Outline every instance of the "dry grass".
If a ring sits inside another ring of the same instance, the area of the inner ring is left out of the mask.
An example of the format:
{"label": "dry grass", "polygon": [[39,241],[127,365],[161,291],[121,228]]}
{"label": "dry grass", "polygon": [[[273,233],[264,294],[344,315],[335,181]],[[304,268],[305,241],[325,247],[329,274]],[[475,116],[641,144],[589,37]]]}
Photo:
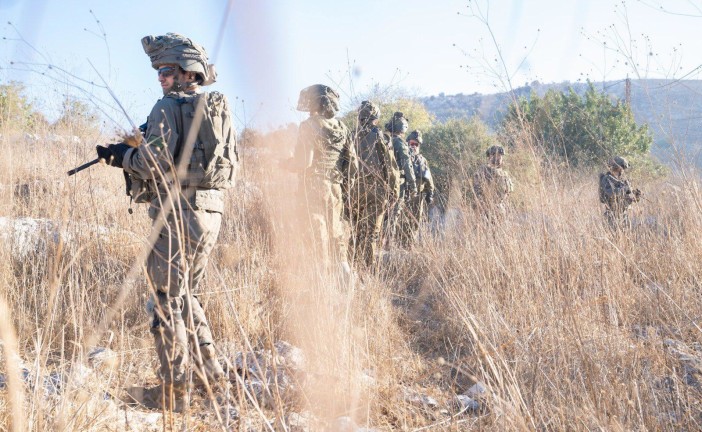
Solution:
{"label": "dry grass", "polygon": [[[484,430],[700,430],[702,389],[694,384],[677,350],[702,359],[700,274],[702,214],[699,178],[678,176],[643,185],[651,200],[640,204],[635,215],[642,224],[635,231],[613,235],[603,225],[593,176],[569,176],[546,170],[518,186],[517,207],[501,225],[486,225],[468,208],[462,208],[432,234],[427,227],[412,253],[392,249],[379,276],[364,275],[356,290],[349,291],[309,252],[304,221],[296,212],[294,177],[280,172],[275,161],[262,159],[244,172],[237,187],[229,192],[224,225],[201,294],[217,340],[228,352],[269,347],[282,338],[304,349],[309,377],[297,402],[285,402],[272,385],[273,406],[261,409],[242,395],[238,406],[252,429],[263,429],[262,417],[281,421],[288,412],[308,410],[327,422],[343,414],[380,430],[464,430],[474,428]],[[11,312],[0,319],[17,336],[19,353],[34,378],[59,370],[72,377],[93,345],[110,347],[118,357],[83,377],[72,378],[59,395],[45,396],[42,377],[23,387],[22,418],[11,415],[11,391],[0,392],[0,430],[8,430],[22,422],[24,430],[140,430],[136,410],[112,403],[105,393],[116,394],[129,385],[153,382],[155,361],[144,305],[147,289],[142,277],[129,287],[122,284],[150,230],[145,208],[128,215],[120,171],[100,165],[69,179],[64,171],[92,157],[92,144],[51,145],[28,142],[22,134],[3,130],[0,175],[1,213],[11,219],[28,217],[44,220],[30,250],[19,253],[16,241],[5,237],[0,248],[0,296]],[[436,411],[430,413],[404,400],[402,387],[412,388],[443,403],[479,380],[487,385],[487,409],[478,415],[451,418]],[[156,420],[153,429],[218,430],[217,421],[192,415]],[[106,331],[94,334],[112,307],[118,312]],[[7,372],[9,343],[4,332],[2,372]],[[536,165],[525,150],[514,157],[530,167]],[[122,290],[128,290],[124,302],[114,305]],[[87,144],[98,137],[82,137]]]}

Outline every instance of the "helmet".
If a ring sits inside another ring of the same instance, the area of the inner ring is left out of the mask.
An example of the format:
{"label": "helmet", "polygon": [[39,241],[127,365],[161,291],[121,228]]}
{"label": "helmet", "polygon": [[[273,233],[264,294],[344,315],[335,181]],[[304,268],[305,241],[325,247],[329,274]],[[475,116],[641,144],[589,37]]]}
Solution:
{"label": "helmet", "polygon": [[423,140],[421,131],[419,130],[413,130],[407,137],[406,141],[408,142],[412,140],[414,140],[420,143],[421,144],[423,144]]}
{"label": "helmet", "polygon": [[405,133],[408,128],[408,121],[404,116],[402,112],[395,112],[392,118],[385,126],[386,130],[392,133]]}
{"label": "helmet", "polygon": [[610,168],[617,167],[617,166],[622,169],[627,169],[631,166],[630,165],[626,158],[619,156],[617,156],[613,158],[607,163]]}
{"label": "helmet", "polygon": [[504,155],[505,153],[504,147],[503,147],[499,145],[493,145],[486,150],[486,156],[490,156],[495,154],[499,154]]}
{"label": "helmet", "polygon": [[328,118],[332,118],[339,110],[339,94],[330,87],[322,84],[315,84],[301,90],[298,101],[297,110],[311,113],[316,112],[321,114]]}
{"label": "helmet", "polygon": [[216,82],[216,72],[213,64],[208,64],[208,57],[204,48],[190,39],[182,35],[174,33],[167,33],[166,35],[158,36],[144,36],[141,41],[144,51],[150,58],[153,69],[156,69],[165,64],[176,64],[185,71],[196,73],[199,81],[201,85],[208,85]]}
{"label": "helmet", "polygon": [[370,121],[378,119],[380,116],[380,111],[377,105],[369,101],[363,101],[360,106],[358,110],[358,119],[362,121]]}

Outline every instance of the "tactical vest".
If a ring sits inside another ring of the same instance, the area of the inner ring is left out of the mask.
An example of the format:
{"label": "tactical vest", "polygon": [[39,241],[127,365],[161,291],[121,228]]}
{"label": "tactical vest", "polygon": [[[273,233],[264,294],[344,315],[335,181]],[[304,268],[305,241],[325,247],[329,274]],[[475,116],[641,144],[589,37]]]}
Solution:
{"label": "tactical vest", "polygon": [[382,156],[386,150],[382,149],[385,145],[377,128],[375,127],[369,130],[361,130],[356,138],[356,151],[359,162],[359,177],[371,177],[381,181],[387,180],[386,163]]}
{"label": "tactical vest", "polygon": [[[205,189],[226,190],[233,186],[235,172],[233,162],[238,160],[238,154],[234,135],[225,138],[224,133],[234,133],[233,129],[229,131],[224,131],[225,120],[229,113],[226,97],[217,92],[206,92],[206,93],[184,96],[174,93],[164,96],[176,100],[180,107],[180,118],[176,119],[178,123],[178,140],[174,154],[175,166],[179,165],[186,141],[194,139],[190,160],[186,167],[186,174],[180,181],[182,187],[189,187],[199,189]],[[158,195],[156,186],[152,180],[131,176],[127,181],[129,193],[135,203],[144,203],[151,202]],[[198,132],[192,139],[189,135],[196,117],[196,111],[199,104],[203,111]]]}
{"label": "tactical vest", "polygon": [[424,183],[425,173],[428,173],[428,164],[425,158],[420,154],[413,154],[411,157],[416,181],[417,185],[418,192],[422,192],[424,188]]}

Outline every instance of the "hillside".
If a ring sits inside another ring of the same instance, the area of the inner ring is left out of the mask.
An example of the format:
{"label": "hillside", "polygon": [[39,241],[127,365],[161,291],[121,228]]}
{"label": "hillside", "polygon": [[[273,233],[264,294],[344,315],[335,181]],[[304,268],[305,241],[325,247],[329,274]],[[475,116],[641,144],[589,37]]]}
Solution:
{"label": "hillside", "polygon": [[[631,101],[633,112],[637,121],[648,124],[654,137],[653,154],[664,160],[670,160],[674,157],[666,150],[671,148],[685,151],[678,154],[692,161],[698,166],[702,166],[700,155],[702,146],[702,80],[632,80]],[[477,115],[493,129],[497,127],[511,98],[510,93],[501,93],[485,95],[477,93],[468,95],[464,94],[431,96],[421,99],[426,107],[441,121],[453,118],[468,118]],[[529,85],[517,88],[514,92],[517,97],[528,96],[533,92],[542,97],[550,88],[565,92],[571,87],[579,94],[583,94],[587,88],[587,83],[567,83],[543,84],[534,82]],[[596,83],[596,88],[602,89],[616,99],[625,99],[625,80]]]}

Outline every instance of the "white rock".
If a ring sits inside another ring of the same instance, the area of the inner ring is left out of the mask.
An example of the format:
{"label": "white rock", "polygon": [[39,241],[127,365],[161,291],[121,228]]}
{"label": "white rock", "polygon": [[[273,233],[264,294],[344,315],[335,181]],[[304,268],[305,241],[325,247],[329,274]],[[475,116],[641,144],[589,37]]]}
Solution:
{"label": "white rock", "polygon": [[487,394],[487,390],[484,384],[480,382],[478,382],[472,386],[465,392],[463,394],[471,398],[476,399],[484,398]]}
{"label": "white rock", "polygon": [[480,403],[466,395],[458,395],[453,399],[449,401],[448,405],[451,410],[454,414],[463,413],[468,413],[478,411],[480,408]]}

